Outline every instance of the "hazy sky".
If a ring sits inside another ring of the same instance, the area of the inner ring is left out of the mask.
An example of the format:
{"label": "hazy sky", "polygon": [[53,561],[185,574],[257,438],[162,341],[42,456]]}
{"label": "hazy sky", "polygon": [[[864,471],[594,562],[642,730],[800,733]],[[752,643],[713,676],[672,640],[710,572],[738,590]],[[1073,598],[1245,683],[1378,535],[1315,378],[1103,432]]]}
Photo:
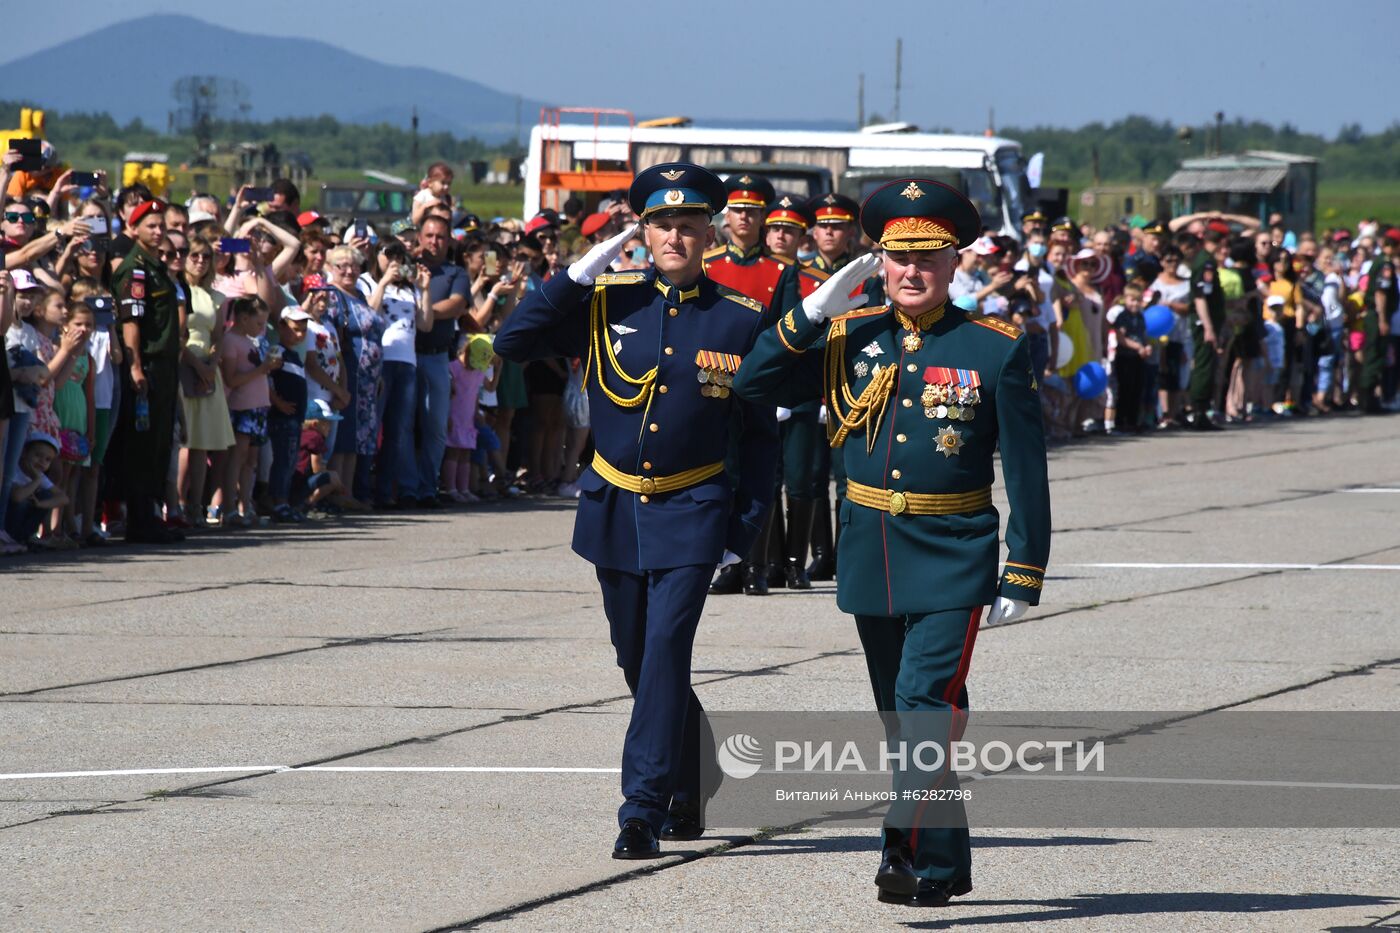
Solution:
{"label": "hazy sky", "polygon": [[[866,112],[892,115],[895,39],[903,38],[902,118],[929,127],[981,132],[994,106],[997,125],[1076,125],[1138,113],[1199,126],[1217,110],[1332,135],[1347,121],[1378,131],[1400,118],[1395,66],[1400,63],[1400,3],[1395,0],[1169,0],[1162,4],[1120,0],[979,0],[870,3],[824,0],[788,4],[753,0],[710,0],[704,4],[641,0],[527,0],[523,2],[310,0],[241,0],[237,3],[61,0],[56,3],[5,3],[0,12],[6,60],[125,19],[160,12],[187,14],[242,31],[313,37],[387,63],[429,66],[553,104],[626,107],[640,112],[715,116],[855,119],[858,74],[865,73]],[[237,76],[237,68],[214,61],[210,72]],[[137,67],[159,67],[158,52]]]}

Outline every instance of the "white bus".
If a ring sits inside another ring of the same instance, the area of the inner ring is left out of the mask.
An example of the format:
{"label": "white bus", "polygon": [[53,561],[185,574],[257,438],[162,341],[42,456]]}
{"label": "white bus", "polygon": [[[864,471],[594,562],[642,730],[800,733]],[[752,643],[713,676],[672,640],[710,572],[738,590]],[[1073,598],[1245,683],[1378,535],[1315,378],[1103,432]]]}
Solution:
{"label": "white bus", "polygon": [[721,177],[748,167],[769,177],[778,191],[807,197],[834,189],[860,200],[884,182],[901,176],[916,175],[946,182],[961,190],[980,210],[985,226],[1019,239],[1021,215],[1031,209],[1024,159],[1018,142],[1000,137],[921,133],[905,124],[870,127],[860,132],[837,132],[703,128],[687,126],[632,126],[625,111],[609,111],[628,118],[628,125],[593,125],[546,119],[532,129],[524,166],[524,217],[531,217],[547,206],[557,210],[571,194],[580,197],[591,210],[604,192],[627,188],[633,173],[666,161],[688,161],[712,167]]}

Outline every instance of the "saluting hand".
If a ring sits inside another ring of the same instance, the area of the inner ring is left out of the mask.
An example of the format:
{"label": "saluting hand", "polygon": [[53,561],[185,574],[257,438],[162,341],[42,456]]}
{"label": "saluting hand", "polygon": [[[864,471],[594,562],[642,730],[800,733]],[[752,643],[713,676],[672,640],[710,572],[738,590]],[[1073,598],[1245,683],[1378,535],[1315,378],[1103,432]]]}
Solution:
{"label": "saluting hand", "polygon": [[881,260],[872,254],[867,254],[851,262],[835,273],[802,302],[803,311],[811,322],[815,324],[863,306],[868,302],[868,296],[863,294],[851,298],[851,293],[880,266]]}
{"label": "saluting hand", "polygon": [[606,271],[614,259],[619,256],[627,242],[635,236],[639,228],[639,224],[633,223],[615,236],[593,247],[580,259],[568,267],[569,279],[580,285],[591,286],[599,275]]}

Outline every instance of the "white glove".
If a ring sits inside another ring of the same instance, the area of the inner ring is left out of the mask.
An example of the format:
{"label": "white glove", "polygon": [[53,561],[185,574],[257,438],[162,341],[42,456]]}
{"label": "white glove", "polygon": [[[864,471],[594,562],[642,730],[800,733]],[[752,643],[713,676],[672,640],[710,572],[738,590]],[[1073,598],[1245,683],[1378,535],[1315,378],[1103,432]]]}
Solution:
{"label": "white glove", "polygon": [[865,305],[869,299],[865,294],[850,298],[850,293],[854,290],[880,266],[882,260],[871,254],[866,254],[848,264],[829,278],[811,295],[803,300],[802,307],[809,321],[815,325],[826,319],[840,315]]}
{"label": "white glove", "polygon": [[1025,601],[1003,597],[998,597],[994,604],[990,607],[984,625],[990,627],[1015,621],[1025,614],[1029,607],[1029,603]]}
{"label": "white glove", "polygon": [[726,549],[724,552],[718,567],[723,568],[741,562],[742,558],[738,555]]}
{"label": "white glove", "polygon": [[633,223],[617,235],[593,247],[581,258],[568,267],[569,278],[576,283],[585,286],[592,286],[597,276],[605,272],[611,264],[621,253],[626,243],[635,236],[639,228],[639,224]]}
{"label": "white glove", "polygon": [[788,408],[778,407],[776,410],[776,420],[780,423],[792,417],[792,410]]}

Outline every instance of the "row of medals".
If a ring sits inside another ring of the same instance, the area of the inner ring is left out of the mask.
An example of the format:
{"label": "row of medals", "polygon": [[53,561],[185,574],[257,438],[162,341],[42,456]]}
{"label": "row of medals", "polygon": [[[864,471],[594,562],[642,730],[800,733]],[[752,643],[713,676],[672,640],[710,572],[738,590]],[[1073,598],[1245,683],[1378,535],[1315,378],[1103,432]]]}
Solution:
{"label": "row of medals", "polygon": [[[966,422],[973,420],[975,416],[974,406],[980,403],[980,394],[977,387],[973,386],[942,384],[926,384],[921,397],[925,417],[931,419],[948,419]],[[908,352],[916,352],[922,347],[922,338],[917,334],[907,334],[903,339],[903,347]]]}
{"label": "row of medals", "polygon": [[921,399],[925,417],[931,419],[948,419],[969,422],[975,417],[974,406],[980,402],[980,394],[977,387],[961,385],[927,384],[924,388]]}
{"label": "row of medals", "polygon": [[734,375],[716,370],[702,369],[697,371],[697,380],[701,385],[700,390],[701,396],[724,399],[729,397]]}

